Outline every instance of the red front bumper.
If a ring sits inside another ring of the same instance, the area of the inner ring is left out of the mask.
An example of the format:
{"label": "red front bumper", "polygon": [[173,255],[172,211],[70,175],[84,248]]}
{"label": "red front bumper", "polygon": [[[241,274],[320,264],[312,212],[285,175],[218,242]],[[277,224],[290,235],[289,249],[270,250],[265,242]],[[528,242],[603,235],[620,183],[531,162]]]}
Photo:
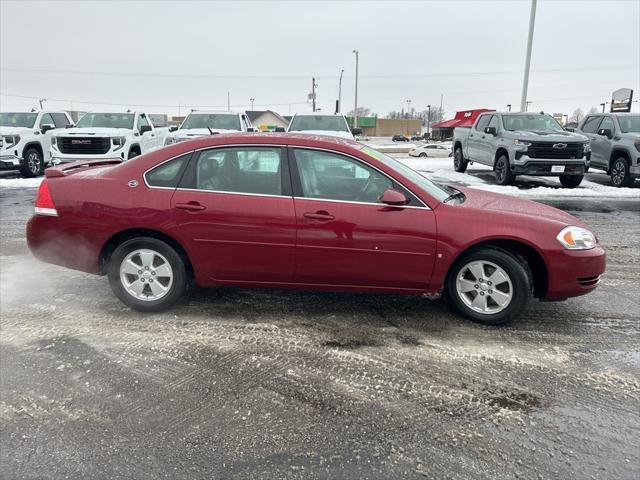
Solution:
{"label": "red front bumper", "polygon": [[558,250],[547,254],[549,280],[547,293],[543,299],[548,300],[558,300],[587,294],[596,288],[600,280],[600,276],[604,273],[606,265],[606,254],[604,249],[599,246],[590,250]]}

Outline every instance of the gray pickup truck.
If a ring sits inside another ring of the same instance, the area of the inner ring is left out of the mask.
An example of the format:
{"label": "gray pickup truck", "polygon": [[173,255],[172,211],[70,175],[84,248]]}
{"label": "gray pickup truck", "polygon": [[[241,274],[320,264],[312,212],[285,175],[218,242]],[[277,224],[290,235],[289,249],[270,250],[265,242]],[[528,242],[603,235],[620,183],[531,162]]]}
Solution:
{"label": "gray pickup truck", "polygon": [[589,166],[589,139],[581,134],[565,131],[552,116],[541,113],[511,113],[487,112],[479,116],[471,128],[455,128],[453,141],[454,157],[454,167],[457,172],[464,172],[468,164],[476,162],[490,166],[494,169],[496,181],[501,185],[510,185],[517,175],[558,176],[563,187],[574,188],[580,184]]}
{"label": "gray pickup truck", "polygon": [[610,176],[612,184],[617,187],[627,187],[632,185],[636,178],[640,178],[640,114],[634,113],[604,113],[602,114],[591,114],[587,116],[578,128],[578,132],[589,138],[591,145],[590,167],[592,168],[606,171]]}

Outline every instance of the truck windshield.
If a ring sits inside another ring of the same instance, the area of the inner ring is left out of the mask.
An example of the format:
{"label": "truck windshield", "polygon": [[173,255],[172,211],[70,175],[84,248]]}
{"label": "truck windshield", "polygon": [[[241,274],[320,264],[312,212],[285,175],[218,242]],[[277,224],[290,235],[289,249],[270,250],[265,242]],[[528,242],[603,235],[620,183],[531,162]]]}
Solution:
{"label": "truck windshield", "polygon": [[533,114],[529,115],[503,115],[503,125],[506,131],[516,131],[520,130],[525,131],[542,131],[546,130],[557,131],[563,131],[563,129],[553,117],[547,115],[537,114]]}
{"label": "truck windshield", "polygon": [[384,154],[367,146],[363,146],[361,150],[362,152],[379,161],[385,164],[401,175],[407,178],[411,181],[416,184],[437,200],[442,201],[451,195],[450,193],[442,187],[431,181],[415,170]]}
{"label": "truck windshield", "polygon": [[134,119],[134,114],[130,113],[87,113],[77,122],[76,127],[79,128],[93,127],[110,128],[133,129]]}
{"label": "truck windshield", "polygon": [[196,114],[192,113],[187,116],[180,127],[180,129],[208,129],[206,128],[216,129],[235,130],[240,131],[241,129],[239,116],[236,114],[208,114],[200,113]]}
{"label": "truck windshield", "polygon": [[632,132],[636,133],[640,133],[640,115],[630,115],[628,116],[617,116],[621,131],[624,133],[628,133]]}
{"label": "truck windshield", "polygon": [[0,113],[0,126],[7,127],[20,127],[31,128],[33,127],[37,117],[37,113],[14,113],[7,112],[3,113]]}
{"label": "truck windshield", "polygon": [[293,118],[289,127],[289,131],[308,131],[312,130],[325,131],[332,131],[347,132],[349,131],[346,123],[342,116],[312,115],[305,115],[301,116],[296,116]]}

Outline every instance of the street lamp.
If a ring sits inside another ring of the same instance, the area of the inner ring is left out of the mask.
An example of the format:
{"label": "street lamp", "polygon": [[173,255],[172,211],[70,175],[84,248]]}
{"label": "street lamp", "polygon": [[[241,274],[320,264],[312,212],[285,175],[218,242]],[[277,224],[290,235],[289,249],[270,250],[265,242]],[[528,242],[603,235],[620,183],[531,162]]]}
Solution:
{"label": "street lamp", "polygon": [[427,133],[427,137],[430,138],[430,116],[431,104],[427,105],[428,109],[428,116]]}
{"label": "street lamp", "polygon": [[337,113],[340,113],[341,109],[341,87],[344,70],[345,69],[342,69],[340,74],[339,81],[339,93],[338,106]]}
{"label": "street lamp", "polygon": [[510,112],[511,110],[512,105],[511,104],[507,104],[508,111]]}
{"label": "street lamp", "polygon": [[605,107],[606,103],[600,103],[600,105],[602,108],[602,113],[606,112],[605,111]]}
{"label": "street lamp", "polygon": [[254,108],[254,105],[255,97],[251,97],[250,99],[251,105],[251,109],[253,112]]}
{"label": "street lamp", "polygon": [[533,35],[534,34],[535,18],[536,14],[537,0],[531,0],[531,5],[529,21],[529,26],[527,46],[525,62],[523,82],[521,100],[520,111],[526,111],[529,76],[531,59]]}
{"label": "street lamp", "polygon": [[406,131],[408,135],[410,134],[409,129],[409,124],[410,112],[409,114],[411,101],[410,99],[406,100],[407,106],[407,114]]}
{"label": "street lamp", "polygon": [[529,105],[535,102],[531,101],[526,101],[525,103],[525,107],[524,111],[527,112],[528,110]]}
{"label": "street lamp", "polygon": [[359,51],[354,49],[353,52],[355,55],[356,64],[355,62],[355,89],[354,112],[354,128],[358,128],[358,101],[357,103],[358,95],[358,77],[359,55]]}

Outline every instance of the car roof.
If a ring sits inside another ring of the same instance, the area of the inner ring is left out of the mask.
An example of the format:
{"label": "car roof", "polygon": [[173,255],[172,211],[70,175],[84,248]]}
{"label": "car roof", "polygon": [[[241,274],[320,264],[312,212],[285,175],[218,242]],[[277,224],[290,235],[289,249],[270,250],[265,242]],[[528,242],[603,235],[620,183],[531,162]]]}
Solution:
{"label": "car roof", "polygon": [[183,149],[185,152],[209,147],[226,145],[241,144],[274,145],[294,145],[303,146],[324,147],[330,149],[344,147],[360,149],[362,145],[354,140],[326,135],[295,133],[273,133],[269,132],[259,133],[238,132],[238,133],[219,134],[203,136],[176,144],[172,148],[179,146],[188,147]]}
{"label": "car roof", "polygon": [[240,113],[236,112],[234,112],[215,110],[194,110],[188,113],[191,114],[222,114],[237,115]]}
{"label": "car roof", "polygon": [[339,117],[343,117],[345,116],[341,113],[335,113],[319,112],[316,112],[312,113],[297,113],[293,116],[324,116]]}

